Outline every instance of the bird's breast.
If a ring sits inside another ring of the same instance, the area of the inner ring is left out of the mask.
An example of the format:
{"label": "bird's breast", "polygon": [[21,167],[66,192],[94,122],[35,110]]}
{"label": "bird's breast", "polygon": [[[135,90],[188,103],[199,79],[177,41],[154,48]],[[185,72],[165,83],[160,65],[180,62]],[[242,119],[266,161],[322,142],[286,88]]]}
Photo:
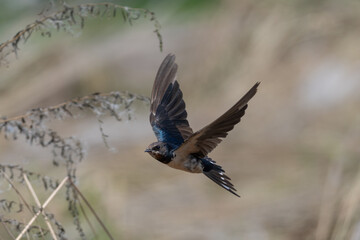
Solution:
{"label": "bird's breast", "polygon": [[157,160],[165,164],[167,164],[171,161],[171,157],[162,155],[163,154],[157,153],[151,153],[151,156]]}

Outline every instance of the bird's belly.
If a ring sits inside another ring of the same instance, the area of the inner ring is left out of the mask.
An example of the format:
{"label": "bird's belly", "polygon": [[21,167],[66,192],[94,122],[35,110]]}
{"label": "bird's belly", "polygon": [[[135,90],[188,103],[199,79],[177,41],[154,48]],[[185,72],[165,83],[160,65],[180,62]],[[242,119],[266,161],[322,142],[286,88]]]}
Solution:
{"label": "bird's belly", "polygon": [[169,166],[176,169],[182,170],[187,172],[196,173],[202,173],[203,171],[203,167],[201,163],[201,160],[194,157],[190,155],[191,156],[186,156],[176,155],[172,160],[172,161],[168,163],[168,167]]}

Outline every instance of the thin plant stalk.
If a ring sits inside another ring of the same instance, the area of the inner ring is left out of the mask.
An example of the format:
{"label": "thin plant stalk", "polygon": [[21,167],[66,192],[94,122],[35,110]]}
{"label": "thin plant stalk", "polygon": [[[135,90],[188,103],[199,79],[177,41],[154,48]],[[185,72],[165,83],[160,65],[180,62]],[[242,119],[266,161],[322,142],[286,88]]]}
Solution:
{"label": "thin plant stalk", "polygon": [[51,224],[48,218],[43,210],[41,206],[41,204],[28,178],[26,174],[23,174],[24,179],[27,185],[29,190],[31,193],[37,205],[43,211],[41,211],[47,225],[52,236],[54,240],[57,240],[57,238],[54,230],[53,229]]}
{"label": "thin plant stalk", "polygon": [[40,214],[43,210],[50,202],[58,192],[64,185],[69,178],[67,177],[65,177],[59,185],[52,193],[42,206],[41,208],[29,222],[18,236],[16,239],[16,240],[20,240],[21,238],[27,231],[32,224]]}

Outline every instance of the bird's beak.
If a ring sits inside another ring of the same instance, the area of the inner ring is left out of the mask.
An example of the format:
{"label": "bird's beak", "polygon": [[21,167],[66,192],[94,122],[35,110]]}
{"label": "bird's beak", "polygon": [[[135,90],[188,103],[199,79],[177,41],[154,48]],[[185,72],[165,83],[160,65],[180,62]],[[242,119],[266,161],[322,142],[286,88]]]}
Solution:
{"label": "bird's beak", "polygon": [[151,150],[149,149],[147,149],[143,152],[151,152]]}

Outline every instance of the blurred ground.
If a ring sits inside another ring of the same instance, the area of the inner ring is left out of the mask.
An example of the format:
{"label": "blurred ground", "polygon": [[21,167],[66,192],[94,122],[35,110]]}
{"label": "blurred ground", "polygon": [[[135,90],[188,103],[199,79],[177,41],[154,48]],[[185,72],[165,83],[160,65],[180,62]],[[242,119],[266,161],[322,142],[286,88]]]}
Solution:
{"label": "blurred ground", "polygon": [[[92,20],[79,37],[73,38],[63,34],[55,35],[50,39],[35,37],[22,47],[18,60],[11,61],[8,67],[1,69],[0,88],[0,115],[14,116],[34,107],[51,105],[76,97],[96,92],[123,90],[149,96],[157,68],[166,54],[171,52],[176,54],[179,67],[178,77],[187,107],[190,123],[195,131],[215,119],[234,103],[257,81],[262,82],[242,121],[211,155],[226,170],[241,196],[239,200],[203,176],[176,171],[160,164],[143,152],[147,145],[155,140],[148,121],[148,107],[138,104],[134,110],[134,120],[120,123],[110,119],[105,120],[104,131],[109,134],[109,143],[116,151],[109,151],[103,144],[96,119],[89,116],[52,124],[64,136],[75,135],[83,140],[88,149],[86,158],[79,167],[80,180],[79,186],[90,199],[114,234],[123,239],[359,239],[360,230],[359,213],[359,136],[360,44],[360,3],[356,1],[286,1],[276,0],[259,2],[244,0],[240,1],[202,1],[191,5],[189,1],[138,1],[134,3],[154,10],[162,25],[161,31],[164,42],[164,53],[159,53],[157,40],[150,24],[145,21],[130,26],[116,24],[110,19],[100,20],[99,27]],[[0,139],[1,162],[41,166],[48,166],[46,151],[36,151],[27,145]],[[2,20],[2,40],[8,39],[35,16],[26,11],[16,20]]]}

